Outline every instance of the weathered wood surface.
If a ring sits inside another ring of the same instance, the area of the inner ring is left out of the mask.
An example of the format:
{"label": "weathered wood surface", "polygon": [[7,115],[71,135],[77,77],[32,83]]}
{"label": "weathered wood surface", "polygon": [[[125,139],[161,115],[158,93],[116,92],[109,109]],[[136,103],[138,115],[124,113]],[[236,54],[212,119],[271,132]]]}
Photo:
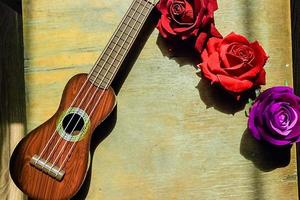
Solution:
{"label": "weathered wood surface", "polygon": [[15,186],[11,180],[9,174],[9,158],[17,142],[24,136],[25,118],[25,99],[24,76],[23,49],[22,46],[22,19],[20,15],[0,1],[0,198],[2,199],[17,200],[22,199],[22,194]]}
{"label": "weathered wood surface", "polygon": [[[172,57],[162,39],[158,37],[158,31],[154,29],[118,94],[118,107],[114,116],[115,125],[108,137],[99,144],[94,153],[90,182],[86,199],[247,199],[297,199],[297,184],[295,148],[291,149],[289,161],[289,152],[280,153],[269,150],[257,143],[247,134],[246,127],[247,118],[240,105],[233,105],[229,99],[223,100],[215,91],[209,88],[206,81],[201,80],[195,73],[193,61],[186,56]],[[129,5],[131,0],[122,1],[116,0],[105,1],[101,0],[80,1],[76,0],[54,1],[38,0],[23,0],[23,12],[25,44],[25,71],[26,77],[28,130],[31,130],[49,118],[55,111],[59,103],[61,94],[66,83],[74,74],[89,71]],[[265,88],[275,85],[283,85],[286,79],[292,86],[292,75],[289,2],[280,0],[252,0],[234,1],[219,0],[219,10],[216,14],[216,24],[224,35],[232,31],[238,32],[261,42],[270,56],[266,69],[268,74],[268,84]]]}

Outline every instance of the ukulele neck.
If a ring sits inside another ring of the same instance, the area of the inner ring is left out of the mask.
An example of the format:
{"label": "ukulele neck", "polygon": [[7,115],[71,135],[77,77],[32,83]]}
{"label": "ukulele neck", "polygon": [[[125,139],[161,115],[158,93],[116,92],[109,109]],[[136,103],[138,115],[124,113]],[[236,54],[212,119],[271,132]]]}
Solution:
{"label": "ukulele neck", "polygon": [[111,38],[107,45],[92,69],[89,74],[88,78],[90,82],[94,85],[99,88],[106,89],[109,87],[127,54],[135,40],[137,36],[145,22],[148,16],[155,5],[147,0],[134,0],[120,23]]}

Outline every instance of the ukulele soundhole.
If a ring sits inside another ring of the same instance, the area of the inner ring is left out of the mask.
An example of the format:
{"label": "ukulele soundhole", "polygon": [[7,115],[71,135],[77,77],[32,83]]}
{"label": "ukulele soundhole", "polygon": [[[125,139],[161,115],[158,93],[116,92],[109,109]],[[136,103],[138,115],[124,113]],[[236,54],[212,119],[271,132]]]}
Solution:
{"label": "ukulele soundhole", "polygon": [[79,108],[73,107],[72,107],[63,112],[57,123],[57,129],[60,136],[67,141],[74,142],[80,141],[85,135],[90,125],[90,120],[88,114],[83,110]]}
{"label": "ukulele soundhole", "polygon": [[74,114],[68,114],[68,115],[64,117],[63,122],[63,127],[64,131],[68,134],[72,134],[72,132],[80,132],[84,126],[84,120],[82,116],[76,113],[72,113]]}

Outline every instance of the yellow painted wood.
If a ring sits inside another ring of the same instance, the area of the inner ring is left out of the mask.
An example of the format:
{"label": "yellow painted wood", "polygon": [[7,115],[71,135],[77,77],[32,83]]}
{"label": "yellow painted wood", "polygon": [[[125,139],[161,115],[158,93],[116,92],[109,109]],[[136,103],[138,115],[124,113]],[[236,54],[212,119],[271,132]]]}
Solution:
{"label": "yellow painted wood", "polygon": [[[297,199],[297,185],[295,147],[291,151],[289,164],[283,163],[281,167],[276,168],[276,157],[268,150],[254,141],[245,131],[247,119],[243,110],[232,114],[232,107],[237,108],[232,103],[219,98],[196,73],[191,61],[186,57],[171,59],[165,55],[166,47],[164,43],[158,36],[158,31],[154,30],[129,74],[118,95],[117,121],[110,135],[100,144],[94,153],[90,187],[86,198],[92,200],[105,199],[112,200],[126,199],[130,200],[153,199]],[[25,56],[26,74],[28,132],[51,116],[57,108],[64,85],[75,73],[88,72],[109,39],[113,31],[130,4],[130,0],[88,0],[84,1],[76,0],[38,0],[23,0]],[[276,85],[283,85],[286,79],[292,86],[292,71],[290,37],[290,17],[288,1],[278,0],[242,0],[219,0],[219,9],[216,13],[216,23],[221,33],[225,35],[233,31],[246,35],[252,40],[257,39],[262,43],[271,58],[266,66],[268,82],[266,88]]]}

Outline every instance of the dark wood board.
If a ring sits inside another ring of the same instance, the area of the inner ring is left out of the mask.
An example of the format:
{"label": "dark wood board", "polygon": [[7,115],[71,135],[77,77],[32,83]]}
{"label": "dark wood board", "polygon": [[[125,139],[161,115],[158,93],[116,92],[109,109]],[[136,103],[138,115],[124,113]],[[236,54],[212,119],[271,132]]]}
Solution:
{"label": "dark wood board", "polygon": [[26,125],[25,118],[26,114],[25,105],[24,68],[23,52],[22,19],[21,15],[17,12],[0,1],[0,79],[0,184],[0,193],[1,199],[22,199],[22,193],[17,189],[15,187],[10,178],[8,168],[9,162],[9,158],[15,145],[24,134],[24,130]]}
{"label": "dark wood board", "polygon": [[[292,39],[293,69],[293,80],[295,93],[300,96],[300,1],[296,0],[291,0],[291,15]],[[300,185],[299,187],[300,178],[299,180],[300,174],[300,144],[297,144],[297,149],[296,147],[297,155],[297,166],[298,186],[298,196],[300,199],[300,193],[299,195]]]}

